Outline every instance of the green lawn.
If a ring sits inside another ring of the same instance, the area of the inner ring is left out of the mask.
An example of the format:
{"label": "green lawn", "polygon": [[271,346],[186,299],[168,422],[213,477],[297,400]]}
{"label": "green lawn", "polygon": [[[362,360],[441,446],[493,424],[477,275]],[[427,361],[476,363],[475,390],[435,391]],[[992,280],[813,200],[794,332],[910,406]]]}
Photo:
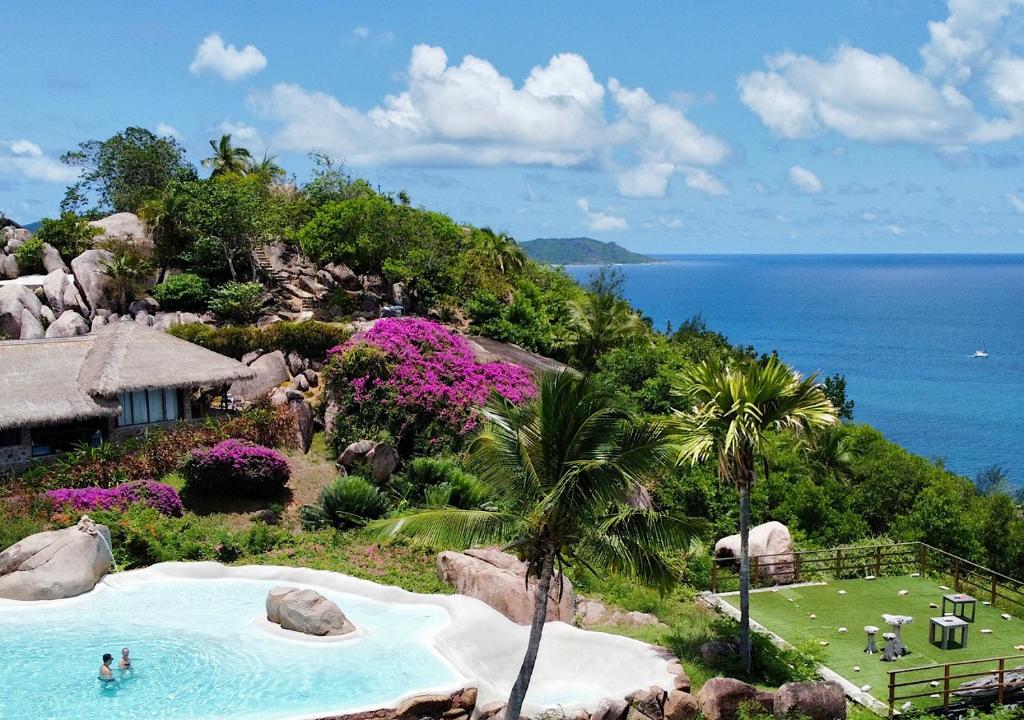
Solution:
{"label": "green lawn", "polygon": [[[937,582],[921,577],[899,576],[865,580],[840,580],[821,585],[779,589],[751,593],[751,615],[754,620],[794,645],[827,641],[825,664],[857,686],[870,685],[872,695],[883,701],[887,700],[888,671],[941,663],[1024,654],[1014,646],[1024,644],[1024,621],[1017,618],[1003,619],[999,609],[977,604],[977,620],[970,626],[967,648],[944,650],[928,643],[929,618],[941,615],[942,594],[952,591],[941,589]],[[889,630],[880,616],[884,613],[914,616],[914,622],[903,629],[902,638],[912,653],[892,663],[880,662],[881,654],[865,655],[866,635],[863,628],[868,625],[879,626],[878,645],[884,644],[880,634]],[[727,595],[721,599],[738,608],[738,595]],[[981,629],[992,629],[992,634],[982,634]],[[929,608],[930,602],[938,604],[940,609]],[[848,633],[839,633],[839,627],[847,627]]]}

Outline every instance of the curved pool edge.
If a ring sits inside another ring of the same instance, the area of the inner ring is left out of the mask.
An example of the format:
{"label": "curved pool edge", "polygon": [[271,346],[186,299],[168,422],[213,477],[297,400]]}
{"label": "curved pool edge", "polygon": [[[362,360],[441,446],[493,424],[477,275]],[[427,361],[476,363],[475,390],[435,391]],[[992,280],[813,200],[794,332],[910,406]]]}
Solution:
{"label": "curved pool edge", "polygon": [[[505,702],[523,659],[530,627],[517,625],[480,600],[461,595],[422,594],[326,570],[272,565],[229,566],[214,562],[170,562],[104,576],[100,583],[115,588],[163,579],[209,580],[228,579],[271,581],[298,584],[329,591],[358,595],[379,602],[440,607],[447,613],[450,622],[423,636],[435,654],[463,679],[451,685],[417,688],[373,707],[327,709],[311,714],[288,716],[286,720],[311,720],[334,715],[346,715],[394,707],[409,698],[425,694],[449,694],[468,687],[478,688],[477,708],[493,701]],[[591,710],[605,697],[622,698],[637,690],[658,686],[671,691],[674,679],[664,654],[653,646],[630,638],[577,628],[562,622],[547,622],[525,712],[532,714],[557,706],[568,712],[584,709]],[[581,685],[594,690],[586,700],[568,702],[548,701],[542,698],[571,688],[578,693]],[[61,600],[19,601],[0,599],[0,607],[72,604],[89,593]],[[296,642],[318,642],[318,638],[290,638]]]}

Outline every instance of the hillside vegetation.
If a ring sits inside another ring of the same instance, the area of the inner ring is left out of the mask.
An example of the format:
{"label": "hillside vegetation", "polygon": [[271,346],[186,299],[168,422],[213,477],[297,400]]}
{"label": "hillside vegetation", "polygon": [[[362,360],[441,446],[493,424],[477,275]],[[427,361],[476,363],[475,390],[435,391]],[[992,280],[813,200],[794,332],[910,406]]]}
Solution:
{"label": "hillside vegetation", "polygon": [[557,265],[641,264],[655,261],[650,257],[630,251],[613,242],[604,242],[586,237],[573,238],[540,238],[520,243],[520,247],[532,259],[541,263]]}

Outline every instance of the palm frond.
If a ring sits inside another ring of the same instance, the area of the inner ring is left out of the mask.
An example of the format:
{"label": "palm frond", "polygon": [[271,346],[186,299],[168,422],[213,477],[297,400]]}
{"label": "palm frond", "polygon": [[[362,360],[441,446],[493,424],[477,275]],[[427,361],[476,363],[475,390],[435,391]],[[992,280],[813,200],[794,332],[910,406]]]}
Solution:
{"label": "palm frond", "polygon": [[404,536],[414,538],[434,547],[458,547],[463,548],[486,543],[504,542],[516,536],[523,528],[522,518],[504,512],[485,510],[466,510],[444,507],[417,511],[396,517],[382,519],[369,523],[367,527],[372,535],[380,539],[386,539]]}

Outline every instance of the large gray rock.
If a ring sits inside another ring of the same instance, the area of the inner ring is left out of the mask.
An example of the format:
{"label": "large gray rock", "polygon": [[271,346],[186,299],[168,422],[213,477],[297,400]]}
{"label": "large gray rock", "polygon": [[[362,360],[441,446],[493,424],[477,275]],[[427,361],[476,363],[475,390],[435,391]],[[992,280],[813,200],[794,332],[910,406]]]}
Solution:
{"label": "large gray rock", "polygon": [[[437,567],[439,579],[452,585],[458,593],[479,599],[500,612],[512,621],[522,625],[529,625],[532,621],[537,581],[531,577],[528,586],[525,581],[527,564],[508,554],[494,548],[468,550],[463,553],[448,551],[443,552],[438,556]],[[569,623],[573,621],[575,605],[571,582],[557,574],[552,580],[548,598],[546,620],[551,621],[561,621]]]}
{"label": "large gray rock", "polygon": [[576,609],[576,619],[581,626],[588,627],[610,625],[633,627],[652,626],[664,626],[655,615],[636,611],[626,611],[612,608],[599,601],[587,599],[580,597],[577,602]]}
{"label": "large gray rock", "polygon": [[311,404],[305,399],[299,400],[288,400],[289,407],[294,419],[297,444],[302,452],[307,453],[311,445],[314,429],[314,415]]}
{"label": "large gray rock", "polygon": [[[758,558],[757,571],[759,577],[771,579],[780,584],[794,582],[794,562],[792,540],[788,528],[780,522],[771,521],[754,527],[750,529],[748,553],[751,559]],[[738,559],[740,555],[740,535],[736,534],[723,538],[716,543],[714,553],[715,557],[721,559]]]}
{"label": "large gray rock", "polygon": [[85,300],[90,310],[94,312],[99,309],[111,309],[113,304],[110,278],[105,274],[105,264],[113,259],[113,255],[109,251],[100,249],[86,251],[72,260],[71,265],[76,283],[81,289]]}
{"label": "large gray rock", "polygon": [[26,241],[32,237],[32,233],[26,229],[18,227],[7,226],[0,229],[0,248],[6,247],[7,251],[12,253]]}
{"label": "large gray rock", "polygon": [[111,215],[102,219],[90,222],[89,225],[100,230],[100,234],[96,236],[95,242],[101,242],[113,239],[122,239],[131,242],[143,255],[151,256],[155,248],[152,236],[145,224],[135,214],[125,212]]}
{"label": "large gray rock", "polygon": [[91,590],[112,565],[109,528],[95,523],[84,515],[76,526],[34,534],[9,547],[0,554],[0,597],[18,600],[48,600],[74,596]]}
{"label": "large gray rock", "polygon": [[56,270],[60,270],[66,273],[68,269],[61,256],[58,250],[48,243],[42,243],[42,263],[47,274]]}
{"label": "large gray rock", "polygon": [[266,603],[267,617],[270,622],[280,624],[282,628],[316,636],[334,635],[344,635],[352,632],[356,629],[337,605],[313,590],[277,586],[268,593]]}
{"label": "large gray rock", "polygon": [[252,401],[267,393],[279,385],[288,381],[290,377],[284,354],[280,351],[276,351],[261,356],[252,362],[249,367],[254,373],[252,378],[237,380],[230,386],[230,393],[241,400]]}
{"label": "large gray rock", "polygon": [[20,274],[20,270],[16,258],[12,253],[7,255],[0,255],[0,274],[5,279],[16,279]]}
{"label": "large gray rock", "polygon": [[826,682],[799,682],[783,684],[775,694],[774,705],[774,713],[777,718],[807,718],[811,720],[846,720],[847,706],[844,690],[836,681]]}
{"label": "large gray rock", "polygon": [[86,305],[74,282],[74,277],[57,267],[47,274],[44,279],[42,287],[47,303],[57,316],[69,309],[77,311],[81,314],[87,314]]}
{"label": "large gray rock", "polygon": [[46,330],[45,338],[65,338],[88,334],[91,327],[89,322],[80,314],[72,310],[65,310]]}
{"label": "large gray rock", "polygon": [[385,443],[377,443],[367,455],[367,460],[370,466],[372,478],[379,483],[385,483],[397,469],[399,462],[399,458],[395,449],[391,446]]}
{"label": "large gray rock", "polygon": [[698,710],[698,703],[696,698],[688,692],[679,690],[674,690],[669,692],[665,702],[663,712],[665,720],[695,720]]}
{"label": "large gray rock", "polygon": [[338,463],[348,469],[352,468],[354,464],[359,463],[366,462],[369,454],[374,448],[376,444],[373,440],[363,439],[349,444],[341,454],[339,458]]}
{"label": "large gray rock", "polygon": [[22,323],[23,313],[26,309],[37,321],[40,317],[42,304],[34,292],[24,285],[12,284],[0,287],[0,334],[9,339],[20,339],[22,331]]}
{"label": "large gray rock", "polygon": [[700,690],[697,697],[702,716],[706,720],[737,720],[741,706],[745,704],[753,704],[757,701],[758,693],[757,689],[748,684],[736,679],[720,677],[715,677],[707,681]]}
{"label": "large gray rock", "polygon": [[35,317],[27,308],[22,311],[20,339],[24,340],[31,339],[39,339],[45,337],[45,331],[40,318]]}

